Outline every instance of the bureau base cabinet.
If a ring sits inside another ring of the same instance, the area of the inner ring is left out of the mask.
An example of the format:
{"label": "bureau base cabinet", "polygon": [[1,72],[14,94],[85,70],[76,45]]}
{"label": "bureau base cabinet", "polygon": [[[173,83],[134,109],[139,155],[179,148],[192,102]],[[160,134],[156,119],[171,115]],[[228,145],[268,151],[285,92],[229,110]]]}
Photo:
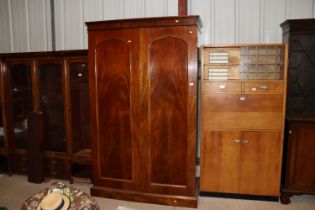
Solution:
{"label": "bureau base cabinet", "polygon": [[92,195],[112,198],[177,206],[197,207],[197,201],[195,172],[196,174],[197,102],[197,51],[196,47],[199,19],[196,15],[185,17],[169,17],[93,22],[87,23],[89,40],[90,88],[91,129],[92,143],[93,179]]}
{"label": "bureau base cabinet", "polygon": [[201,163],[201,177],[203,177],[200,188],[201,191],[212,191],[224,193],[237,193],[255,195],[263,195],[265,194],[277,196],[279,191],[279,180],[275,180],[271,177],[278,177],[281,170],[281,161],[282,143],[280,140],[281,135],[280,132],[237,131],[212,131],[205,134],[203,142],[201,146],[201,153],[203,160]]}
{"label": "bureau base cabinet", "polygon": [[227,193],[260,196],[280,196],[280,183],[282,162],[283,136],[285,107],[287,46],[279,44],[270,44],[268,45],[214,46],[203,46],[201,50],[202,60],[201,83],[201,108],[200,112],[201,126],[200,163],[201,161],[200,186],[200,192]]}

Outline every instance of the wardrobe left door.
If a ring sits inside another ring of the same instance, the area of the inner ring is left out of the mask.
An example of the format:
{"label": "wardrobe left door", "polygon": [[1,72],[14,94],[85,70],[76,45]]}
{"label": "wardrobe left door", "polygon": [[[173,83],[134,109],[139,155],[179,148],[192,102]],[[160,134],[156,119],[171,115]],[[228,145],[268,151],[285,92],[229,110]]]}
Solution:
{"label": "wardrobe left door", "polygon": [[138,51],[139,46],[138,33],[137,29],[126,29],[124,30],[98,31],[89,33],[89,74],[90,96],[91,131],[93,168],[93,180],[95,188],[92,188],[92,191],[98,187],[114,188],[124,190],[139,190],[139,173],[140,169],[139,150],[139,123],[138,99],[139,95],[138,60],[139,56]]}

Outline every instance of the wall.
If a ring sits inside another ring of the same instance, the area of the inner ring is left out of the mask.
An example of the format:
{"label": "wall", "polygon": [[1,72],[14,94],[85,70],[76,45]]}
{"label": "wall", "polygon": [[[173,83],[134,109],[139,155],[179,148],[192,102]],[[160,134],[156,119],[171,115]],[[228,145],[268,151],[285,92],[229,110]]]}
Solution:
{"label": "wall", "polygon": [[44,51],[51,50],[51,37],[50,0],[0,0],[0,29],[1,33],[0,40],[0,52],[12,52],[35,51]]}
{"label": "wall", "polygon": [[56,49],[59,50],[64,49],[87,48],[87,34],[84,22],[100,20],[105,20],[129,18],[160,16],[173,16],[177,15],[177,0],[55,0],[55,5]]}
{"label": "wall", "polygon": [[[177,0],[0,0],[0,29],[1,33],[0,44],[0,52],[45,51],[54,49],[58,50],[69,49],[87,49],[87,34],[84,22],[89,21],[127,18],[177,15]],[[202,33],[199,37],[199,44],[221,44],[244,43],[270,43],[281,42],[282,38],[279,24],[286,19],[301,18],[310,18],[315,17],[315,0],[188,0],[189,9],[188,13],[194,15],[200,15],[203,23]],[[51,10],[56,11],[51,15]]]}

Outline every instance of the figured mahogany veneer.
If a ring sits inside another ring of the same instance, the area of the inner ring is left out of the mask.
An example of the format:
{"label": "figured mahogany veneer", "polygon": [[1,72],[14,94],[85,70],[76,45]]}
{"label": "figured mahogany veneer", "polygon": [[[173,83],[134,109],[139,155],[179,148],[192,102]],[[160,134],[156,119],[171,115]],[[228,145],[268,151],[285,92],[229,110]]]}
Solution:
{"label": "figured mahogany veneer", "polygon": [[196,207],[197,203],[195,177],[196,168],[195,161],[196,156],[197,88],[197,50],[196,46],[199,21],[197,16],[185,17],[176,17],[149,18],[91,22],[87,23],[89,35],[90,93],[91,126],[94,185],[91,190],[91,194],[105,197],[171,205]]}

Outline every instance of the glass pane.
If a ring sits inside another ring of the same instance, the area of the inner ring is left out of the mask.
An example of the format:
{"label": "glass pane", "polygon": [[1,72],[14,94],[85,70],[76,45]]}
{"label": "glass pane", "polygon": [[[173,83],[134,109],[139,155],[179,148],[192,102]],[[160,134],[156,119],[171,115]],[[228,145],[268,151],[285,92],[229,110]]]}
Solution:
{"label": "glass pane", "polygon": [[[254,80],[258,79],[265,80],[282,80],[284,74],[283,63],[284,47],[280,46],[275,47],[275,46],[259,46],[255,47],[240,47],[241,57],[240,62],[241,66],[240,71],[240,79],[247,79]],[[259,54],[254,54],[257,52]]]}
{"label": "glass pane", "polygon": [[9,67],[10,77],[10,88],[11,100],[10,98],[13,129],[13,137],[17,148],[22,148],[27,149],[27,126],[28,124],[27,119],[28,113],[32,111],[33,108],[32,97],[31,69],[30,66],[23,64],[17,64]]}
{"label": "glass pane", "polygon": [[71,107],[71,115],[72,129],[73,145],[73,149],[74,153],[84,149],[91,149],[89,138],[89,105],[88,100],[89,102],[88,85],[88,70],[87,63],[77,62],[78,63],[73,63],[69,65],[70,73],[70,85]]}
{"label": "glass pane", "polygon": [[48,150],[60,152],[66,152],[65,122],[64,117],[64,104],[62,83],[62,75],[61,66],[57,64],[51,63],[43,64],[39,66],[40,73],[40,103],[41,109],[43,113],[44,119],[44,124],[45,132],[44,130],[45,140],[45,149]]}

